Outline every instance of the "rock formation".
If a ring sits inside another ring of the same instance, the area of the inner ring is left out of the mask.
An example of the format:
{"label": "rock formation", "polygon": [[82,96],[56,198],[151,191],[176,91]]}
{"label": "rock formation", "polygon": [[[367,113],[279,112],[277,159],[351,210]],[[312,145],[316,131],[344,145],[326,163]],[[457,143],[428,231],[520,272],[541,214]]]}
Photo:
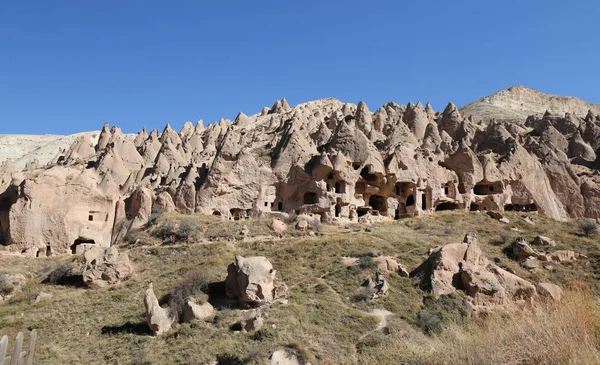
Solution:
{"label": "rock formation", "polygon": [[423,284],[430,289],[433,295],[437,296],[462,291],[475,310],[486,310],[492,308],[508,308],[515,305],[522,306],[530,306],[537,294],[535,285],[505,270],[490,262],[481,252],[477,238],[474,234],[468,233],[462,243],[450,244],[433,249],[428,259],[411,273],[411,277],[419,276],[424,280]]}
{"label": "rock formation", "polygon": [[99,247],[93,247],[84,253],[85,266],[83,273],[83,281],[88,287],[95,288],[99,288],[104,287],[122,282],[128,279],[132,276],[134,269],[130,262],[127,253],[119,253],[116,247],[105,248]]}
{"label": "rock formation", "polygon": [[274,283],[276,272],[273,268],[272,264],[264,257],[248,257],[236,256],[234,262],[229,265],[227,270],[228,274],[226,280],[226,292],[228,297],[233,298],[237,298],[248,304],[259,305],[271,303],[277,298],[277,289]]}
{"label": "rock formation", "polygon": [[[597,172],[600,129],[599,111],[595,108],[583,115],[581,103],[566,101],[552,110],[562,114],[538,114],[516,121],[504,121],[502,115],[486,124],[480,124],[465,116],[468,109],[460,109],[451,103],[441,112],[434,112],[431,105],[387,103],[373,112],[362,102],[356,105],[332,99],[323,99],[290,107],[285,99],[255,115],[239,114],[234,121],[224,120],[208,125],[187,123],[179,133],[167,125],[162,132],[142,130],[135,138],[123,134],[119,128],[104,126],[94,146],[90,137],[78,136],[69,149],[64,149],[46,166],[28,165],[27,171],[18,171],[9,161],[0,166],[0,243],[8,246],[9,250],[39,255],[76,252],[76,246],[83,243],[107,247],[119,241],[129,230],[143,227],[153,212],[199,213],[237,220],[251,217],[287,219],[289,214],[316,217],[323,222],[370,222],[416,216],[452,209],[491,211],[513,210],[543,214],[561,220],[572,218],[600,218],[600,176]],[[295,224],[299,230],[311,229],[309,220]],[[277,221],[272,229],[283,231],[284,227]],[[532,98],[549,105],[545,97]]]}
{"label": "rock formation", "polygon": [[161,308],[153,290],[153,286],[150,282],[149,287],[146,291],[144,300],[145,308],[145,314],[146,320],[150,328],[155,335],[160,335],[168,331],[175,321],[171,316],[169,309]]}

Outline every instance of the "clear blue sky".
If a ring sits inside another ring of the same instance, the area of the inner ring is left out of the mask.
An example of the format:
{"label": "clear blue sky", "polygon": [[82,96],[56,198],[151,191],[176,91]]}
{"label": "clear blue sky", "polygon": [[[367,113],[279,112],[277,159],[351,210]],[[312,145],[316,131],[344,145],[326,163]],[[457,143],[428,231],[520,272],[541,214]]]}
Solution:
{"label": "clear blue sky", "polygon": [[430,101],[436,109],[442,109],[449,100],[461,105],[517,83],[547,92],[575,96],[600,104],[600,1],[441,1],[207,1],[31,1],[1,1],[0,6],[0,133],[70,133],[101,128],[104,121],[121,127],[125,132],[136,132],[144,125],[162,129],[167,122],[179,129],[185,121],[203,119],[206,125],[222,117],[233,119],[239,110],[249,115],[285,96],[291,104],[331,96],[347,102],[365,101],[373,111],[385,102]]}

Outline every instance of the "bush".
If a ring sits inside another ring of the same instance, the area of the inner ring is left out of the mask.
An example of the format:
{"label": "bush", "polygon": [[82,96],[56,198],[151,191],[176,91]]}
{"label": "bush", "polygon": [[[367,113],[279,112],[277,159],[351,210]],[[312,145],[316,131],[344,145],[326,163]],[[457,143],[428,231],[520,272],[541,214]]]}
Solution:
{"label": "bush", "polygon": [[583,219],[578,222],[578,226],[579,228],[583,233],[586,237],[590,237],[594,235],[598,232],[598,225],[595,220],[589,219]]}
{"label": "bush", "polygon": [[188,218],[181,221],[178,228],[178,235],[181,239],[185,239],[187,243],[191,237],[192,238],[197,235],[197,234],[199,230],[199,225],[195,220],[191,219]]}
{"label": "bush", "polygon": [[71,261],[66,261],[68,262],[59,263],[47,276],[43,283],[47,284],[60,285],[64,284],[70,281],[73,276],[74,266]]}
{"label": "bush", "polygon": [[468,311],[459,298],[453,294],[442,295],[437,299],[432,296],[426,296],[423,300],[423,305],[421,309],[418,313],[415,320],[415,324],[428,334],[438,334],[442,332],[445,324],[459,321],[468,315]]}
{"label": "bush", "polygon": [[10,294],[14,291],[14,287],[13,286],[9,281],[4,272],[0,272],[0,295],[5,296]]}
{"label": "bush", "polygon": [[179,319],[182,315],[186,304],[189,298],[193,297],[197,299],[201,296],[207,301],[208,297],[205,293],[208,293],[208,285],[212,282],[212,278],[200,269],[188,272],[176,286],[172,288],[169,294],[169,305],[175,317]]}
{"label": "bush", "polygon": [[155,237],[163,239],[165,238],[176,234],[175,224],[171,221],[164,221],[158,225],[153,231],[152,233]]}

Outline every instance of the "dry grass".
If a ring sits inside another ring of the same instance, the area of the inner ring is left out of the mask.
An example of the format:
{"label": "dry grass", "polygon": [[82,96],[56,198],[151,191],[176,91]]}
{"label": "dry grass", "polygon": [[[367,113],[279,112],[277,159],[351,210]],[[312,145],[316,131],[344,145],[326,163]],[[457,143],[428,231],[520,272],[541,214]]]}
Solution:
{"label": "dry grass", "polygon": [[535,310],[509,315],[496,314],[461,326],[452,326],[439,338],[441,346],[437,350],[436,362],[447,364],[502,364],[600,364],[600,310],[594,297],[586,290],[568,291],[563,301],[559,304],[545,303]]}
{"label": "dry grass", "polygon": [[[72,262],[74,257],[25,258],[0,256],[0,268],[7,273],[24,273],[28,279],[21,292],[0,306],[0,333],[14,337],[17,332],[35,328],[39,329],[37,364],[203,364],[218,357],[236,359],[247,364],[263,364],[272,351],[282,348],[292,349],[313,364],[419,364],[456,362],[478,364],[476,355],[460,339],[485,341],[468,335],[470,330],[482,337],[491,329],[499,333],[508,320],[491,317],[487,328],[482,323],[466,321],[465,326],[453,325],[440,335],[428,336],[414,324],[423,308],[423,293],[413,280],[393,274],[388,277],[390,288],[389,295],[376,301],[352,301],[353,297],[365,276],[373,276],[375,270],[367,258],[382,254],[397,257],[410,271],[426,258],[428,249],[435,246],[460,241],[467,231],[477,232],[483,252],[491,259],[498,258],[501,266],[513,269],[521,276],[532,281],[548,281],[567,287],[576,279],[585,281],[589,287],[587,307],[569,307],[569,293],[564,305],[591,324],[597,310],[591,303],[599,292],[600,250],[598,241],[582,236],[575,222],[558,222],[538,216],[535,226],[523,222],[517,213],[508,213],[511,224],[505,225],[479,213],[441,212],[429,216],[373,225],[373,232],[365,232],[364,226],[355,224],[344,227],[323,225],[316,237],[293,237],[293,231],[281,239],[272,236],[264,220],[225,222],[213,217],[163,214],[152,227],[139,231],[141,243],[122,246],[120,250],[127,251],[136,269],[134,277],[122,285],[94,291],[73,285],[55,285],[41,283],[53,269],[65,262]],[[162,299],[190,271],[199,270],[215,281],[225,280],[227,266],[235,256],[265,255],[277,270],[277,277],[289,285],[289,305],[273,305],[261,334],[233,334],[229,328],[242,318],[242,312],[234,309],[220,310],[213,321],[178,325],[165,336],[157,339],[150,336],[143,318],[143,296],[149,282],[153,282],[157,296]],[[531,240],[539,234],[555,239],[560,249],[572,249],[588,255],[588,260],[557,265],[552,272],[544,269],[530,274],[503,254],[503,250],[518,234]],[[580,344],[573,348],[583,354],[597,347],[596,337],[589,335],[586,343],[578,328],[588,329],[597,327],[582,327],[574,320],[559,321],[566,313],[550,312],[553,317],[543,317],[539,312],[530,318],[531,322],[547,321],[546,330],[555,328]],[[186,243],[165,246],[150,232],[165,220],[178,224],[182,219],[194,219],[199,225],[198,235]],[[366,312],[374,309],[385,309],[394,313],[383,332],[373,331],[378,324]],[[523,332],[524,337],[514,340],[525,343],[529,339],[528,347],[548,347],[549,340],[535,332]],[[364,257],[362,266],[350,269],[341,262],[341,256]],[[53,299],[29,305],[29,299],[42,291],[52,293]],[[444,358],[443,354],[455,348],[467,353],[472,361],[459,356]],[[562,362],[563,358],[527,358],[531,361]],[[245,240],[238,235],[243,225],[248,225],[250,233]],[[568,357],[572,363],[593,357]],[[506,341],[501,349],[514,345],[505,333]],[[523,231],[519,234],[509,229],[513,224]],[[493,351],[493,341],[489,340],[487,351]],[[518,321],[526,323],[527,315]]]}

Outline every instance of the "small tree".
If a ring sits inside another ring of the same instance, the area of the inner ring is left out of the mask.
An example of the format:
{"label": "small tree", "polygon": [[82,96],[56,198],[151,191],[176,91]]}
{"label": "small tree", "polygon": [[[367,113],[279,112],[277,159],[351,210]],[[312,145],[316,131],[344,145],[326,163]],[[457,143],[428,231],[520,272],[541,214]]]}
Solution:
{"label": "small tree", "polygon": [[594,235],[598,232],[598,225],[595,220],[589,219],[583,219],[578,222],[579,229],[580,229],[583,233],[586,237],[590,237]]}

